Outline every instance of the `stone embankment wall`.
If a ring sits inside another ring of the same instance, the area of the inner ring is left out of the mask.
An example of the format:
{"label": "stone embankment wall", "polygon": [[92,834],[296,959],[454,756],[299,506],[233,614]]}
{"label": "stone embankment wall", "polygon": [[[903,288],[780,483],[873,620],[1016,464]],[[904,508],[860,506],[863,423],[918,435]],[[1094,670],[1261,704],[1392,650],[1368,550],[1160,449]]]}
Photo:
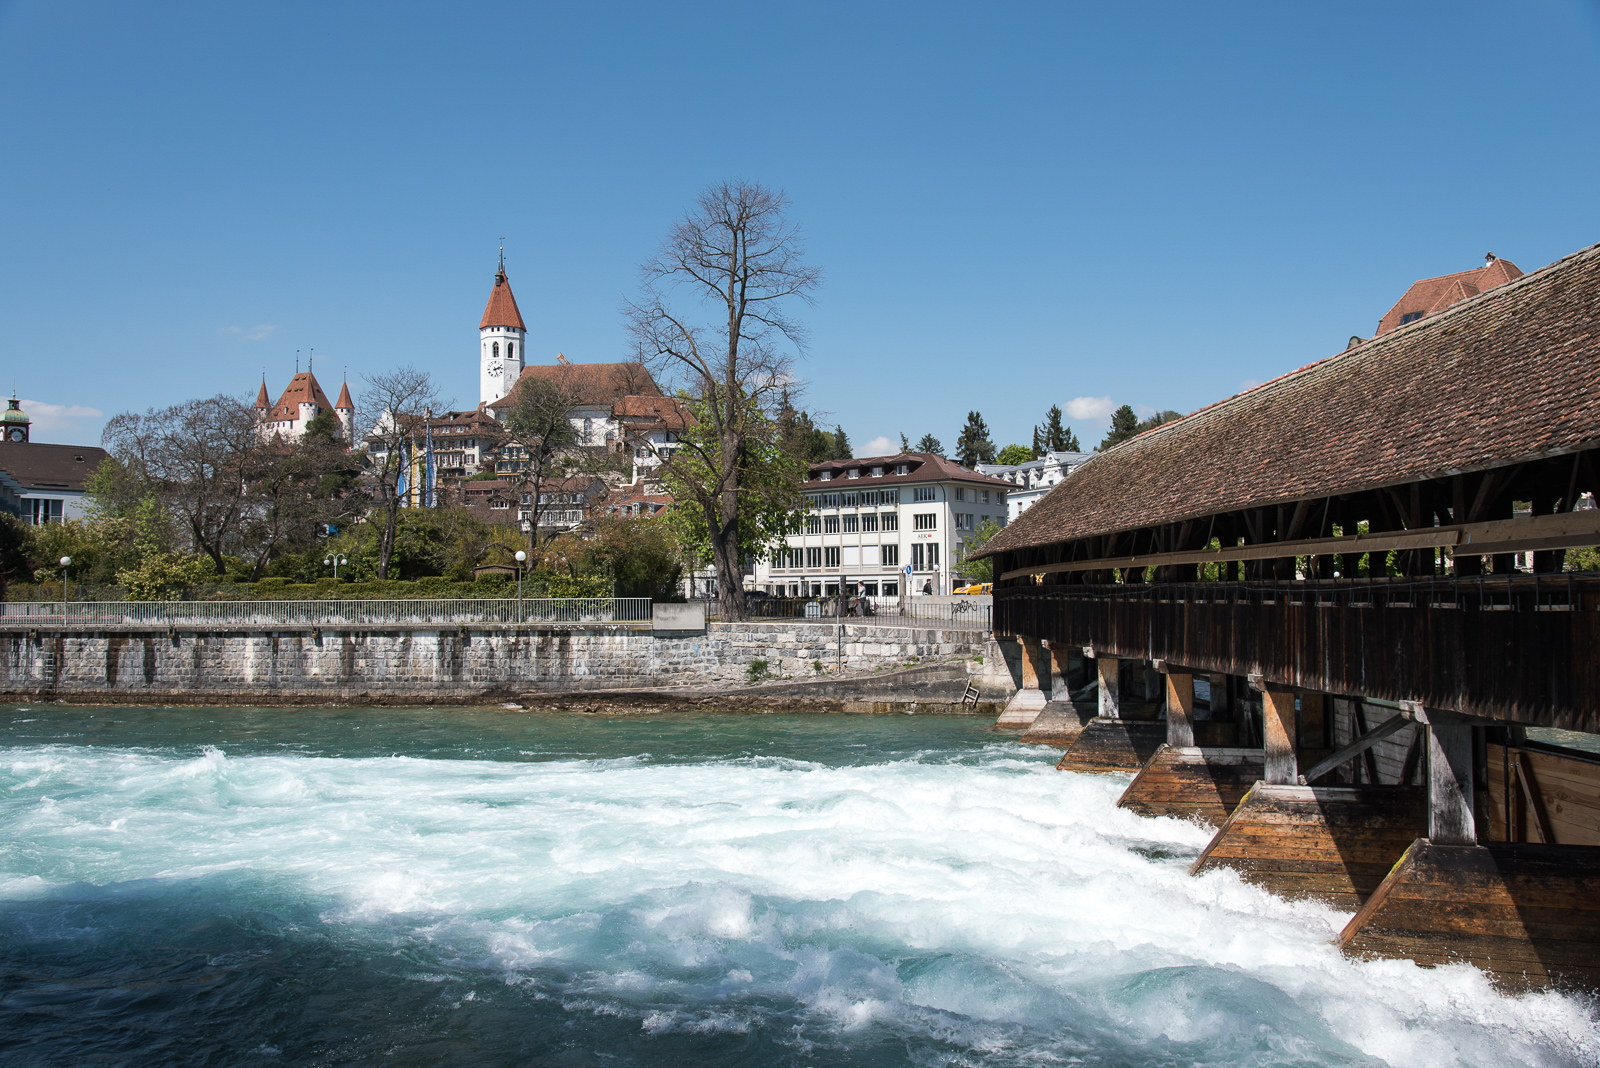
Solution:
{"label": "stone embankment wall", "polygon": [[515,700],[529,694],[626,689],[730,691],[747,686],[751,662],[763,659],[776,687],[786,678],[827,684],[827,674],[895,671],[931,660],[969,658],[964,668],[987,693],[1005,690],[989,661],[997,646],[976,630],[845,625],[841,651],[837,625],[796,622],[713,624],[702,633],[673,634],[612,628],[542,631],[486,626],[330,630],[288,629],[126,629],[103,631],[0,632],[0,692],[21,696],[113,701],[148,700],[203,703],[400,702],[446,703]]}

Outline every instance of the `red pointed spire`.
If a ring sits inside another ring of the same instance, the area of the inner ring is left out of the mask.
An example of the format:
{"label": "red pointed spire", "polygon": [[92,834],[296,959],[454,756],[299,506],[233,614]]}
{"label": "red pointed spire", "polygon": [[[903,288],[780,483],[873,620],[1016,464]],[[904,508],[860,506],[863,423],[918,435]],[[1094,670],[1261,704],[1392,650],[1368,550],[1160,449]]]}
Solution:
{"label": "red pointed spire", "polygon": [[340,394],[334,406],[335,410],[353,410],[353,404],[348,389],[347,383],[342,383]]}
{"label": "red pointed spire", "polygon": [[271,402],[267,390],[264,377],[259,390],[255,407],[258,409],[266,409],[271,407]]}
{"label": "red pointed spire", "polygon": [[480,324],[480,329],[497,326],[526,330],[502,264],[497,272],[494,285]]}

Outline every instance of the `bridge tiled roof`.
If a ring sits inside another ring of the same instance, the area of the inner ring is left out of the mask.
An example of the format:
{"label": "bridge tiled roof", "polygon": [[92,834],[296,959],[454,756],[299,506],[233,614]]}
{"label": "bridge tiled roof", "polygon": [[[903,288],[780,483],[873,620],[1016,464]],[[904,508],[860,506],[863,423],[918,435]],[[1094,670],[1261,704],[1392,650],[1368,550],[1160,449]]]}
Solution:
{"label": "bridge tiled roof", "polygon": [[986,544],[984,555],[1304,499],[1348,494],[1461,472],[1475,471],[1600,445],[1600,244],[1418,321],[1149,431],[1092,457]]}

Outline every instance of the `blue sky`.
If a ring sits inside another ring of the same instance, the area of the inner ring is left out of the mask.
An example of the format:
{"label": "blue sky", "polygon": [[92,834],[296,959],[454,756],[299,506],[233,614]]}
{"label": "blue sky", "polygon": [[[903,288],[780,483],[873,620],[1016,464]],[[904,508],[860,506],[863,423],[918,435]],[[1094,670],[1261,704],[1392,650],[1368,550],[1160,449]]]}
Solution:
{"label": "blue sky", "polygon": [[932,432],[951,446],[968,409],[982,411],[997,443],[1024,442],[1051,402],[1068,407],[1085,445],[1099,440],[1110,405],[1190,410],[1336,351],[1374,324],[1413,279],[1478,266],[1488,250],[1531,270],[1600,239],[1600,7],[1593,3],[1310,4],[194,4],[0,0],[0,352],[45,441],[97,441],[104,415],[220,392],[252,395],[264,369],[275,393],[310,348],[325,387],[408,362],[431,369],[460,404],[477,401],[476,331],[502,236],[534,359],[615,360],[629,352],[618,309],[650,251],[705,184],[740,175],[786,190],[826,281],[811,312],[806,403],[842,424],[861,453],[872,439]]}

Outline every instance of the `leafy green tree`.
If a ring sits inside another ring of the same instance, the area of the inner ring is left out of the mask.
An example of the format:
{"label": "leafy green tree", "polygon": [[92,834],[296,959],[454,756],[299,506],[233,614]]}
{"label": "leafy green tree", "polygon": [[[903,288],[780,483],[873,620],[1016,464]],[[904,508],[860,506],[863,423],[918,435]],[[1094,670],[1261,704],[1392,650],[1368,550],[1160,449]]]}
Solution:
{"label": "leafy green tree", "polygon": [[969,469],[980,463],[992,463],[995,455],[995,447],[990,438],[988,429],[980,413],[976,411],[969,411],[966,422],[958,438],[956,453],[958,462]]}
{"label": "leafy green tree", "polygon": [[931,434],[924,434],[917,444],[914,451],[920,453],[927,453],[943,457],[944,453],[944,448],[941,442]]}
{"label": "leafy green tree", "polygon": [[[746,414],[745,446],[738,455],[738,551],[740,560],[763,558],[790,534],[800,533],[806,501],[800,488],[806,474],[806,461],[786,448],[777,424],[755,409]],[[664,516],[685,556],[702,563],[715,563],[715,550],[706,519],[706,509],[695,500],[696,489],[707,484],[718,457],[706,442],[716,434],[713,426],[698,417],[705,404],[686,397],[685,401],[695,419],[680,435],[679,446],[661,469],[663,484],[678,501]]]}
{"label": "leafy green tree", "polygon": [[969,583],[993,582],[993,559],[988,557],[978,560],[969,559],[972,555],[978,553],[987,542],[1002,529],[993,519],[987,519],[977,527],[976,531],[962,543],[954,570],[967,579]]}
{"label": "leafy green tree", "polygon": [[1027,462],[1035,458],[1029,447],[1017,444],[1010,444],[999,450],[995,462],[1002,465],[1015,465]]}
{"label": "leafy green tree", "polygon": [[594,523],[573,554],[575,568],[579,573],[605,576],[609,579],[618,597],[649,597],[657,601],[681,601],[680,585],[684,571],[684,560],[671,526],[655,517],[607,517]]}
{"label": "leafy green tree", "polygon": [[178,600],[191,587],[214,575],[212,562],[202,555],[158,552],[144,556],[137,566],[117,572],[118,583],[126,588],[128,599],[138,601],[155,601]]}
{"label": "leafy green tree", "polygon": [[27,582],[31,577],[28,555],[30,529],[13,516],[0,512],[0,599],[4,598],[5,587],[14,582]]}

